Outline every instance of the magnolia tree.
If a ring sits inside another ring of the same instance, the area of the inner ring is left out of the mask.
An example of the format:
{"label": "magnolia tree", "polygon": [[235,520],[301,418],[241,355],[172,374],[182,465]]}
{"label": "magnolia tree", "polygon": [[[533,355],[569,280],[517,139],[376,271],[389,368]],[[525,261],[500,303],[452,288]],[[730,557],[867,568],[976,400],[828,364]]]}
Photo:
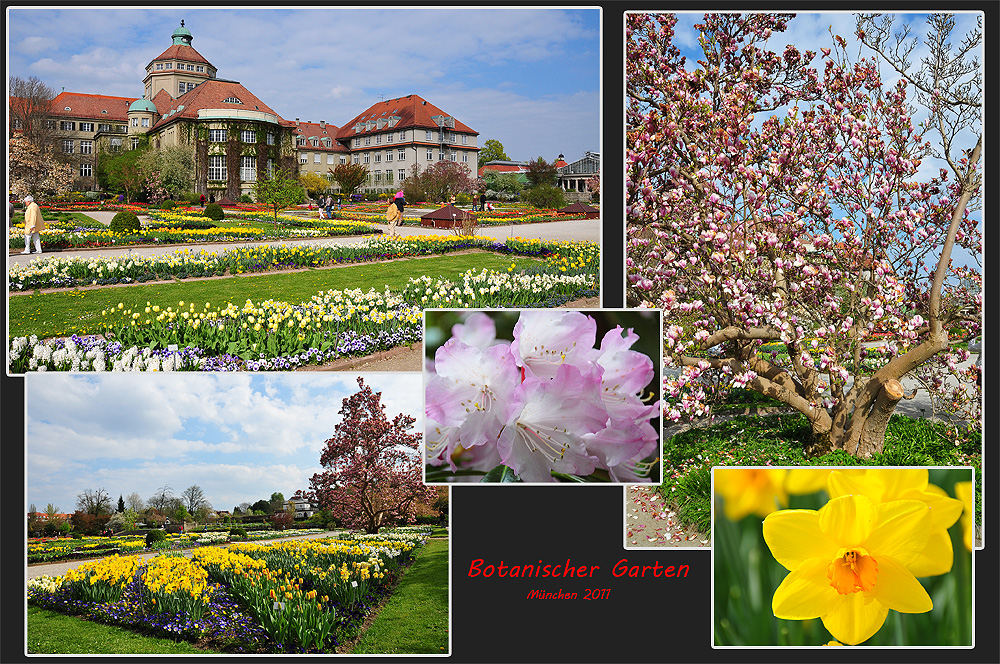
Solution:
{"label": "magnolia tree", "polygon": [[[690,65],[675,44],[675,15],[634,13],[627,18],[627,292],[630,303],[662,308],[665,322],[665,357],[681,372],[666,382],[667,416],[674,420],[707,414],[712,401],[731,386],[754,389],[802,412],[811,424],[813,454],[837,448],[862,457],[881,450],[889,417],[904,394],[901,377],[918,369],[931,385],[940,385],[968,354],[954,345],[978,333],[980,324],[980,270],[951,262],[957,245],[978,258],[982,234],[969,212],[979,189],[980,142],[958,157],[950,152],[956,128],[942,127],[949,168],[929,177],[919,167],[932,156],[931,133],[914,123],[910,80],[899,75],[891,85],[881,79],[878,54],[852,62],[840,36],[816,53],[787,46],[779,54],[766,47],[770,37],[784,31],[792,15],[707,15],[697,26],[701,57]],[[967,82],[938,79],[941,90]],[[978,404],[978,391],[966,394],[966,404]],[[941,107],[932,100],[929,109],[932,120]]]}
{"label": "magnolia tree", "polygon": [[434,490],[422,484],[422,470],[418,450],[421,433],[410,433],[416,418],[398,413],[391,421],[385,415],[380,393],[376,393],[358,377],[359,392],[344,399],[340,414],[342,419],[335,427],[334,436],[326,441],[320,460],[325,470],[312,476],[308,493],[297,492],[295,497],[305,497],[331,513],[347,527],[362,529],[369,533],[377,533],[380,527],[399,521],[412,522],[416,504],[434,499]]}
{"label": "magnolia tree", "polygon": [[67,164],[61,163],[50,148],[37,146],[24,136],[15,136],[9,139],[9,190],[20,199],[29,194],[55,194],[71,191],[73,184],[73,169]]}

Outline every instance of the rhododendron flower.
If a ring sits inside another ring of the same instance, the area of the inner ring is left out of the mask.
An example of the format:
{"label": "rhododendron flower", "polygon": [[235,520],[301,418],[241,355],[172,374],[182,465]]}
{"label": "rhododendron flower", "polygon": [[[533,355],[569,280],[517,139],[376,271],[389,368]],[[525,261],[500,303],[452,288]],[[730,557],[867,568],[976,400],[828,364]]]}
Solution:
{"label": "rhododendron flower", "polygon": [[723,505],[725,516],[732,521],[737,521],[751,514],[764,517],[787,505],[788,499],[784,486],[787,469],[777,468],[737,468],[714,468],[714,493],[723,498]]}
{"label": "rhododendron flower", "polygon": [[426,458],[428,465],[449,465],[452,470],[488,471],[499,465],[507,465],[525,482],[554,482],[553,473],[586,476],[602,469],[614,481],[648,481],[652,463],[643,461],[655,453],[659,436],[649,421],[659,415],[661,402],[646,403],[644,391],[656,375],[651,358],[630,348],[640,339],[633,331],[618,327],[606,333],[599,348],[595,348],[597,322],[581,312],[534,310],[521,313],[510,342],[495,339],[495,327],[487,315],[479,311],[452,328],[453,337],[437,349],[425,390],[427,415]]}
{"label": "rhododendron flower", "polygon": [[763,536],[774,558],[790,572],[776,589],[771,603],[775,617],[791,620],[821,619],[827,630],[840,642],[853,645],[866,641],[881,628],[890,609],[905,613],[924,613],[934,608],[931,599],[908,566],[919,559],[927,544],[932,510],[920,500],[900,500],[878,503],[863,495],[846,495],[831,500],[820,510],[782,510],[768,515],[763,521]]}

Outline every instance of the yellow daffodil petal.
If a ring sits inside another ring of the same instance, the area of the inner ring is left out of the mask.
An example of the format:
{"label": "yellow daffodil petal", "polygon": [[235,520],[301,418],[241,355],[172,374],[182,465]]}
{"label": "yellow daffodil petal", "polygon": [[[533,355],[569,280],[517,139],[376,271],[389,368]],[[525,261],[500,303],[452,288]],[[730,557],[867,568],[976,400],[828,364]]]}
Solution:
{"label": "yellow daffodil petal", "polygon": [[929,533],[927,545],[919,557],[913,562],[908,564],[907,568],[916,577],[934,576],[947,573],[952,569],[954,555],[950,534],[944,529],[934,529]]}
{"label": "yellow daffodil petal", "polygon": [[824,626],[838,641],[850,645],[855,645],[868,639],[878,631],[883,624],[888,613],[888,607],[870,597],[866,597],[866,593],[860,592],[842,596],[838,607],[834,610],[821,616]]}
{"label": "yellow daffodil petal", "polygon": [[792,570],[808,560],[814,558],[832,559],[837,553],[838,545],[826,536],[820,528],[818,511],[810,510],[783,510],[768,515],[763,522],[763,536],[776,561],[787,569]]}
{"label": "yellow daffodil petal", "polygon": [[724,498],[724,510],[727,518],[734,521],[741,519],[750,514],[764,517],[787,504],[787,495],[784,491],[783,486],[787,469],[729,468],[721,468],[714,471],[715,493]]}
{"label": "yellow daffodil petal", "polygon": [[961,520],[963,531],[963,538],[967,550],[971,551],[973,548],[973,534],[972,521],[974,513],[974,509],[972,491],[972,481],[956,483],[954,488],[956,497],[963,503],[964,509]]}
{"label": "yellow daffodil petal", "polygon": [[827,578],[828,559],[815,558],[804,563],[786,576],[776,590],[772,599],[772,610],[775,617],[792,620],[800,620],[816,618],[838,609],[843,599],[830,584]]}
{"label": "yellow daffodil petal", "polygon": [[960,517],[964,508],[962,501],[951,497],[942,489],[930,483],[925,491],[918,493],[914,491],[906,492],[900,495],[898,499],[913,499],[920,500],[931,508],[931,528],[935,530],[950,528]]}
{"label": "yellow daffodil petal", "polygon": [[878,524],[865,539],[863,545],[877,557],[884,555],[891,556],[904,565],[908,565],[916,561],[926,547],[930,532],[930,509],[923,502],[910,500],[901,500],[877,504],[874,509]]}
{"label": "yellow daffodil petal", "polygon": [[817,492],[826,489],[827,485],[827,479],[831,472],[831,468],[797,468],[789,470],[785,480],[785,489],[789,494],[796,495],[805,495]]}
{"label": "yellow daffodil petal", "polygon": [[877,583],[871,593],[879,602],[897,611],[904,613],[921,613],[929,611],[934,607],[931,599],[921,584],[908,569],[896,560],[888,556],[884,556],[879,559],[879,567]]}
{"label": "yellow daffodil petal", "polygon": [[827,536],[845,546],[854,546],[859,545],[867,539],[871,532],[877,518],[876,506],[871,499],[863,495],[847,495],[830,500],[824,507],[819,510],[819,524],[821,529]]}

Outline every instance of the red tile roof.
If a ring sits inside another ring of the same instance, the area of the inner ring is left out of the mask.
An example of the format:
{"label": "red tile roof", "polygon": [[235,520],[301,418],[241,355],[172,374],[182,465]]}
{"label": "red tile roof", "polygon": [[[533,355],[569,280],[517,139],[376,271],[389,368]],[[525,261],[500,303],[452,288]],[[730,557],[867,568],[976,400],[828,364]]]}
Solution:
{"label": "red tile roof", "polygon": [[215,67],[191,46],[184,44],[173,44],[157,57],[150,61],[149,65],[160,60],[182,60],[186,62],[195,62],[205,64]]}
{"label": "red tile roof", "polygon": [[[229,109],[268,113],[278,117],[279,123],[287,126],[291,124],[282,119],[277,113],[238,82],[219,79],[209,79],[175,99],[161,91],[154,96],[153,101],[161,118],[153,127],[158,128],[176,119],[198,120],[200,109]],[[227,103],[225,100],[234,97],[243,103]]]}
{"label": "red tile roof", "polygon": [[84,118],[98,120],[126,121],[128,108],[137,98],[66,92],[61,92],[52,100],[51,109],[51,115],[58,117]]}
{"label": "red tile roof", "polygon": [[[299,149],[306,149],[318,151],[341,152],[349,154],[350,150],[338,141],[336,137],[340,129],[335,125],[327,123],[323,127],[319,123],[305,122],[297,122],[293,132],[296,137],[301,137],[307,139],[315,138],[320,140],[320,144],[314,147],[310,141],[305,146],[295,146]],[[331,146],[327,147],[322,144],[322,138],[331,138]]]}
{"label": "red tile roof", "polygon": [[[345,142],[356,136],[380,132],[389,128],[388,124],[378,127],[378,120],[386,121],[392,118],[399,118],[398,122],[391,127],[394,131],[413,128],[425,128],[430,129],[439,127],[433,116],[449,116],[444,111],[416,95],[407,96],[378,102],[350,120],[344,123],[338,133],[337,138]],[[478,135],[476,131],[456,119],[453,131],[463,133]],[[369,130],[355,131],[355,126],[370,121],[377,123]]]}

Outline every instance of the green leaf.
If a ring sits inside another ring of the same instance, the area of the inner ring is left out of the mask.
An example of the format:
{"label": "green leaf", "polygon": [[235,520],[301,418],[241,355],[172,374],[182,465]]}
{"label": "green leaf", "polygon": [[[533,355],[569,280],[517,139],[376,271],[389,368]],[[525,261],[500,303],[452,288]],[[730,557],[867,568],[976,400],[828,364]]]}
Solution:
{"label": "green leaf", "polygon": [[482,483],[515,483],[521,481],[511,468],[504,465],[499,465],[488,472],[480,481]]}

